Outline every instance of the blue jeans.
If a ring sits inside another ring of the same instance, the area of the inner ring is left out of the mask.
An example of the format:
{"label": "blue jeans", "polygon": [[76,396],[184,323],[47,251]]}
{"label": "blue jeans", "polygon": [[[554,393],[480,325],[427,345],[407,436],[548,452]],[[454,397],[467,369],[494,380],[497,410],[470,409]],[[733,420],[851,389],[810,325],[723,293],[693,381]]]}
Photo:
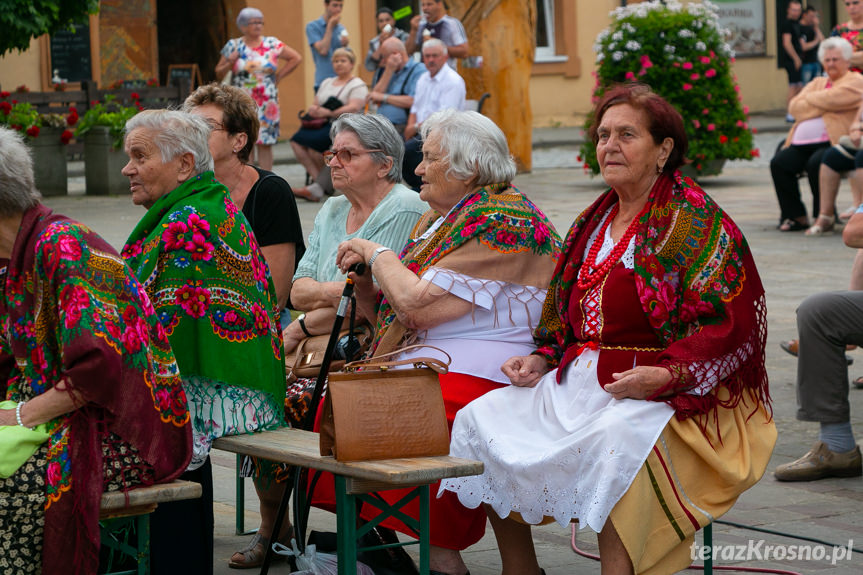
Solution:
{"label": "blue jeans", "polygon": [[821,75],[822,71],[820,63],[816,62],[809,62],[807,63],[803,63],[800,70],[803,85],[807,84],[810,81],[814,78]]}

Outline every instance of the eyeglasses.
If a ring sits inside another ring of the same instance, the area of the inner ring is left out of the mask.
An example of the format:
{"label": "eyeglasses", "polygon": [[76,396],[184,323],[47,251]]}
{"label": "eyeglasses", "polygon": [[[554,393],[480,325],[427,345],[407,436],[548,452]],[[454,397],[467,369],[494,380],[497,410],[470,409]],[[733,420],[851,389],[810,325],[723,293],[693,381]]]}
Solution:
{"label": "eyeglasses", "polygon": [[212,131],[227,131],[223,123],[219,122],[216,120],[207,117],[206,121],[210,127]]}
{"label": "eyeglasses", "polygon": [[377,149],[353,151],[346,148],[338,150],[330,150],[323,153],[325,163],[330,166],[334,158],[338,158],[339,162],[343,165],[349,165],[354,157],[359,155],[368,154],[375,152],[385,152],[381,149]]}
{"label": "eyeglasses", "polygon": [[260,20],[252,20],[254,21],[250,21],[246,24],[249,26],[259,25],[262,26],[264,25],[264,21]]}

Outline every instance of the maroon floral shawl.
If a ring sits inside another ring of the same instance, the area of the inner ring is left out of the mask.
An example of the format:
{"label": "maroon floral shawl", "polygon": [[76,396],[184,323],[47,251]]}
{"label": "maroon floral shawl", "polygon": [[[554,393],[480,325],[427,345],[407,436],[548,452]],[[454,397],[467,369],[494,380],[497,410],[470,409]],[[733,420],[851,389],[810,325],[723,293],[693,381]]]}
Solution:
{"label": "maroon floral shawl", "polygon": [[[744,390],[751,390],[764,404],[769,404],[768,382],[764,359],[767,326],[765,295],[751,252],[738,227],[695,182],[678,174],[660,176],[649,196],[650,207],[641,218],[635,238],[635,270],[636,286],[644,312],[665,349],[655,364],[667,368],[673,376],[672,381],[648,399],[665,402],[674,408],[679,419],[715,413],[717,407],[735,407],[744,397]],[[606,212],[617,200],[616,192],[609,190],[576,219],[568,235],[545,301],[540,325],[535,333],[539,353],[555,367],[567,348],[578,343],[570,326],[567,310],[570,293],[576,281],[586,243]],[[716,373],[720,382],[711,392],[703,396],[685,393]],[[716,392],[722,386],[729,391],[728,399],[719,400]],[[699,422],[703,429],[707,421],[703,417]]]}
{"label": "maroon floral shawl", "polygon": [[134,448],[148,468],[144,476],[157,483],[172,480],[185,471],[191,456],[191,429],[185,396],[167,337],[142,286],[113,248],[91,230],[40,205],[25,212],[10,259],[0,270],[0,369],[0,391],[7,400],[24,401],[55,386],[74,390],[84,403],[79,409],[49,422],[43,564],[43,574],[95,573],[98,565],[99,534],[98,517],[103,486],[104,444],[109,462],[121,458],[107,439],[113,437]]}

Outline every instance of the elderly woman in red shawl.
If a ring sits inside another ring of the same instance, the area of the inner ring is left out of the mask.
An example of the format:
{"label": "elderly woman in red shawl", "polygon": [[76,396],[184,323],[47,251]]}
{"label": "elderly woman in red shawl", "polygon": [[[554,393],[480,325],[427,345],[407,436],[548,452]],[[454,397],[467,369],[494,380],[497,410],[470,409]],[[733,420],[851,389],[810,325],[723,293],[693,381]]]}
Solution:
{"label": "elderly woman in red shawl", "polygon": [[[102,493],[172,480],[186,469],[192,453],[190,420],[178,370],[166,335],[142,286],[112,247],[85,226],[55,213],[41,204],[34,184],[32,159],[18,134],[0,127],[0,390],[5,401],[0,406],[0,502],[0,573],[96,574],[99,546],[98,516]],[[11,434],[38,436],[42,442],[9,466]]]}
{"label": "elderly woman in red shawl", "polygon": [[766,317],[764,293],[751,253],[736,224],[692,181],[675,170],[683,163],[687,146],[682,118],[668,103],[641,84],[611,88],[599,102],[590,131],[604,179],[610,188],[575,220],[551,282],[531,355],[510,358],[501,368],[514,385],[483,395],[458,413],[452,429],[451,455],[484,461],[486,471],[480,476],[444,481],[443,489],[455,492],[464,505],[474,508],[484,504],[498,542],[505,575],[536,575],[540,573],[529,526],[554,520],[564,526],[574,521],[597,532],[603,573],[672,573],[687,566],[694,532],[729,510],[739,494],[759,480],[766,467],[777,434],[769,412],[764,352]]}

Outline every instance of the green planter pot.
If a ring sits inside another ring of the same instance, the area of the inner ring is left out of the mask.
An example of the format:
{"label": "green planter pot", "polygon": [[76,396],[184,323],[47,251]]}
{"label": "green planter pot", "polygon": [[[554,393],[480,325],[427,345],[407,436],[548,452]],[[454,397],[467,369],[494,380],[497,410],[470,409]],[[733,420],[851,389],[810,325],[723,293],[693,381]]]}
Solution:
{"label": "green planter pot", "polygon": [[696,180],[702,177],[720,175],[726,161],[725,157],[706,162],[702,167],[701,173],[697,174],[694,164],[688,164],[681,167],[680,170],[682,174]]}
{"label": "green planter pot", "polygon": [[66,150],[66,146],[61,142],[60,137],[64,130],[63,128],[46,127],[40,130],[39,136],[29,142],[32,152],[34,167],[35,185],[43,196],[53,196],[66,195],[68,191],[68,180]]}
{"label": "green planter pot", "polygon": [[84,137],[86,195],[97,195],[122,194],[129,192],[129,180],[120,173],[128,159],[123,151],[113,149],[111,136],[107,127],[95,126]]}

